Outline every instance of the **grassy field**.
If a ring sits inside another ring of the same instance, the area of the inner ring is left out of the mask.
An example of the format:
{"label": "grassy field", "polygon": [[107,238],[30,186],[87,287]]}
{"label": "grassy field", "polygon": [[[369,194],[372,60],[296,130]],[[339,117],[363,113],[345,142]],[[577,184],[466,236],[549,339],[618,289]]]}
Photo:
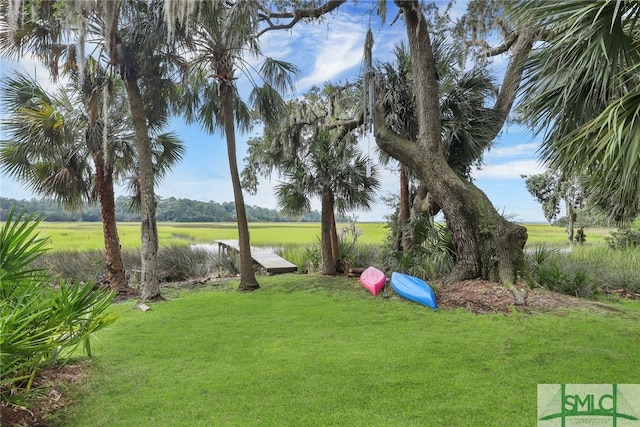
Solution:
{"label": "grassy field", "polygon": [[[44,222],[39,225],[38,230],[42,235],[50,238],[52,250],[90,250],[103,248],[102,231],[102,223]],[[209,243],[217,239],[238,239],[237,227],[236,223],[158,223],[159,244],[163,246],[178,245],[187,245],[193,243]],[[317,241],[320,235],[320,223],[250,223],[251,243],[255,246],[281,246],[287,244],[311,244]],[[136,223],[118,223],[118,229],[121,245],[125,249],[140,248],[140,225]],[[386,226],[382,223],[359,223],[356,228],[362,232],[358,240],[363,243],[376,243],[383,241],[386,231]],[[343,227],[347,224],[340,224],[339,227]]]}
{"label": "grassy field", "polygon": [[[522,224],[528,229],[528,237],[527,246],[536,246],[545,245],[555,247],[568,246],[568,239],[565,227],[552,226],[548,224],[538,224]],[[611,231],[615,231],[616,227],[607,228],[602,227],[598,228],[585,228],[586,241],[584,246],[600,246],[605,242],[605,238],[609,236]]]}
{"label": "grassy field", "polygon": [[640,350],[640,305],[636,302],[615,302],[611,310],[597,309],[550,314],[475,315],[463,310],[435,310],[394,298],[374,298],[360,287],[356,278],[284,275],[261,278],[261,290],[249,294],[230,291],[238,284],[219,285],[219,291],[188,292],[166,302],[152,304],[151,312],[135,311],[131,301],[112,307],[120,319],[110,329],[99,332],[91,344],[95,354],[85,382],[77,393],[78,400],[64,421],[65,426],[383,426],[536,426],[537,385],[543,383],[640,383],[640,370],[635,368]]}
{"label": "grassy field", "polygon": [[[100,223],[73,222],[69,223],[42,222],[38,229],[41,234],[50,238],[52,250],[90,250],[103,248],[102,227]],[[192,243],[209,243],[217,239],[237,239],[237,227],[235,223],[158,223],[159,246],[184,245]],[[250,223],[251,243],[256,246],[308,245],[316,242],[320,235],[320,223]],[[529,233],[528,246],[546,245],[553,246],[567,246],[566,229],[545,224],[525,224]],[[384,223],[357,223],[356,228],[360,233],[358,242],[368,244],[382,243],[388,231]],[[119,235],[123,249],[140,248],[140,225],[136,223],[118,223]],[[585,230],[587,238],[587,246],[601,245],[611,229],[595,228]],[[347,224],[339,224],[339,228],[347,226]]]}

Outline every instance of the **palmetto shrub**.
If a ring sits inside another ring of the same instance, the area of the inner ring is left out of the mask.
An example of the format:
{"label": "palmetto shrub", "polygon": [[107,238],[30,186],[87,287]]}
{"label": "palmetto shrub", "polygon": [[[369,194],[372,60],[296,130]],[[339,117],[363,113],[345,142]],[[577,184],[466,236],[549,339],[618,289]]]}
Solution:
{"label": "palmetto shrub", "polygon": [[593,279],[594,275],[590,270],[588,264],[580,260],[573,259],[566,254],[561,253],[555,249],[550,249],[543,246],[536,248],[534,252],[526,255],[529,261],[529,271],[534,282],[543,287],[552,291],[569,295],[586,298],[593,297],[597,291],[597,287]]}
{"label": "palmetto shrub", "polygon": [[81,343],[90,357],[89,337],[92,333],[112,323],[116,319],[105,312],[114,297],[114,293],[106,289],[94,290],[94,285],[78,282],[59,281],[47,270],[33,267],[34,262],[43,254],[46,241],[35,233],[35,228],[41,220],[32,215],[25,218],[12,210],[0,232],[0,396],[6,401],[24,404],[30,395],[33,379],[41,366],[54,364],[69,356]]}
{"label": "palmetto shrub", "polygon": [[316,244],[315,246],[311,246],[305,247],[297,245],[290,245],[283,249],[280,255],[297,266],[297,272],[300,274],[305,274],[319,272],[322,260],[320,245]]}
{"label": "palmetto shrub", "polygon": [[398,251],[394,240],[387,240],[387,252],[383,259],[384,268],[389,271],[397,271],[413,275],[426,280],[438,279],[447,275],[454,266],[456,255],[451,236],[446,226],[435,223],[431,217],[426,215],[420,215],[412,219],[404,231],[410,233],[412,245],[408,252]]}

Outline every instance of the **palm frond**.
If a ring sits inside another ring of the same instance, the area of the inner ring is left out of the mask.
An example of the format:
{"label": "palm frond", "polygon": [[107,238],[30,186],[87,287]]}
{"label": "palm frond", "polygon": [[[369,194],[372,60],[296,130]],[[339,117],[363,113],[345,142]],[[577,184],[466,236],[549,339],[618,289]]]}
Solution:
{"label": "palm frond", "polygon": [[588,170],[588,187],[592,190],[606,182],[607,194],[599,194],[595,201],[598,206],[609,211],[612,219],[618,222],[627,222],[633,220],[638,211],[634,208],[640,199],[640,123],[640,91],[635,91],[624,96],[611,104],[598,116],[564,137],[543,146],[541,152],[542,158],[552,166],[566,171],[570,174],[579,174]]}
{"label": "palm frond", "polygon": [[277,91],[283,93],[287,93],[293,91],[295,87],[295,83],[293,79],[294,75],[300,71],[294,64],[288,62],[282,61],[267,57],[262,63],[260,70],[260,74],[263,79]]}
{"label": "palm frond", "polygon": [[159,134],[152,139],[152,147],[154,162],[154,178],[156,183],[159,183],[164,176],[178,163],[182,160],[186,151],[182,141],[174,132]]}
{"label": "palm frond", "polygon": [[551,165],[578,176],[586,171],[590,178],[588,186],[589,199],[608,211],[616,221],[627,221],[636,210],[640,200],[640,185],[638,181],[638,116],[640,103],[637,88],[640,83],[640,76],[637,71],[640,67],[640,36],[637,30],[637,24],[640,17],[640,3],[633,1],[603,1],[585,2],[570,0],[561,2],[529,2],[519,10],[523,17],[537,23],[550,34],[545,43],[535,51],[528,71],[525,75],[523,102],[519,109],[537,133],[545,135],[541,150],[542,158]]}
{"label": "palm frond", "polygon": [[286,104],[278,91],[270,85],[266,84],[261,87],[254,87],[250,97],[250,102],[254,107],[260,117],[267,123],[271,123],[281,118],[286,108]]}
{"label": "palm frond", "polygon": [[293,179],[287,182],[283,182],[275,186],[275,195],[278,206],[284,215],[289,216],[295,216],[311,211],[311,203],[306,193],[298,184],[298,182]]}

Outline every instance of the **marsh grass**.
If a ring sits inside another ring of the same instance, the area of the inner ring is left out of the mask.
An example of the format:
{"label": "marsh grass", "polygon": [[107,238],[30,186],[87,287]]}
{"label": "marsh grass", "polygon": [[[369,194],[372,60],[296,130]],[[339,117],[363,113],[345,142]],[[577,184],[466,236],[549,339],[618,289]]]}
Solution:
{"label": "marsh grass", "polygon": [[[547,224],[539,224],[521,224],[526,227],[528,232],[527,247],[534,247],[544,245],[551,247],[565,247],[569,245],[568,238],[565,227],[558,226],[554,226]],[[597,227],[599,228],[585,228],[586,242],[583,246],[590,247],[599,246],[606,243],[606,239],[615,228]]]}
{"label": "marsh grass", "polygon": [[[38,231],[45,237],[50,238],[50,248],[54,251],[75,250],[84,251],[104,248],[101,223],[95,222],[90,223],[82,222],[41,222],[38,227]],[[234,239],[238,238],[236,223],[165,223],[158,223],[159,246],[188,245],[194,243],[211,243],[215,240]],[[266,246],[277,247],[293,244],[312,244],[320,237],[320,223],[250,223],[251,245],[262,247]],[[357,223],[356,227],[360,232],[358,239],[359,243],[368,244],[375,244],[383,241],[386,231],[386,225],[382,223]],[[118,231],[122,249],[140,249],[140,225],[136,223],[118,223]],[[343,227],[347,224],[338,224],[338,227]]]}
{"label": "marsh grass", "polygon": [[573,262],[582,264],[589,273],[597,289],[605,289],[609,290],[622,288],[629,292],[636,293],[640,293],[640,248],[631,248],[613,251],[605,247],[590,248],[576,247],[571,253],[567,255],[568,262]]}
{"label": "marsh grass", "polygon": [[313,246],[298,244],[288,245],[281,251],[280,256],[296,265],[298,273],[303,274],[319,272],[322,260],[321,251],[319,245],[311,245]]}
{"label": "marsh grass", "polygon": [[[51,240],[50,248],[54,251],[103,249],[102,226],[97,222],[41,222],[37,228],[40,233]],[[184,245],[195,243],[209,243],[217,239],[237,239],[237,227],[235,223],[185,223],[163,222],[158,224],[159,242],[161,246]],[[276,247],[299,244],[312,244],[320,237],[320,223],[250,223],[251,243],[255,246],[272,246]],[[529,236],[527,246],[532,247],[543,245],[561,247],[568,245],[565,227],[558,227],[545,224],[523,224],[527,228]],[[357,223],[355,228],[359,231],[358,244],[382,244],[388,231],[386,223]],[[117,223],[122,249],[135,249],[140,247],[140,225],[136,223]],[[587,238],[585,246],[590,247],[605,244],[605,239],[614,228],[587,228],[585,231]],[[338,224],[338,228],[345,228],[351,224]]]}
{"label": "marsh grass", "polygon": [[110,328],[99,332],[94,343],[94,360],[85,384],[76,392],[78,400],[65,419],[64,426],[245,426],[249,425],[280,426],[535,426],[538,383],[640,383],[640,371],[634,368],[640,348],[637,336],[640,308],[636,302],[616,303],[615,311],[572,311],[557,315],[494,314],[478,316],[462,310],[436,311],[395,298],[374,298],[358,285],[357,279],[291,274],[261,278],[261,289],[253,293],[202,291],[183,294],[182,298],[154,304],[146,314],[135,310],[132,303],[123,303],[112,308],[120,320]]}
{"label": "marsh grass", "polygon": [[[158,260],[161,281],[179,281],[191,278],[212,277],[229,277],[239,273],[239,260],[237,255],[233,253],[222,253],[194,248],[188,246],[177,245],[159,248]],[[68,280],[77,280],[101,282],[106,274],[105,253],[101,250],[79,251],[66,250],[47,253],[40,258],[35,265],[40,268],[46,268],[55,276]],[[138,250],[124,250],[122,254],[123,262],[130,284],[135,287],[139,282],[141,258]]]}
{"label": "marsh grass", "polygon": [[[529,242],[539,242],[552,252],[545,265],[540,265],[533,270],[535,280],[544,287],[567,294],[589,297],[615,289],[637,293],[640,281],[638,249],[612,251],[607,248],[605,239],[609,229],[586,229],[587,243],[583,245],[574,245],[570,253],[565,252],[568,247],[564,228],[540,224],[529,224]],[[163,281],[182,280],[191,277],[234,275],[239,271],[237,257],[220,255],[216,253],[197,253],[188,247],[195,243],[209,243],[217,239],[235,238],[237,234],[236,225],[229,223],[161,223],[159,227],[160,239],[160,266]],[[39,223],[57,241],[65,241],[64,248],[73,243],[73,250],[56,248],[43,257],[42,262],[62,277],[72,280],[100,280],[106,272],[100,225],[96,223]],[[319,223],[251,223],[252,245],[273,248],[280,255],[297,265],[299,273],[313,273],[319,271],[321,262],[319,243]],[[356,267],[377,265],[386,270],[402,269],[403,262],[416,267],[405,271],[411,274],[431,279],[447,273],[447,265],[431,253],[418,263],[401,259],[385,260],[380,251],[385,237],[386,225],[377,223],[356,224],[357,244],[346,237],[341,245],[341,257]],[[127,239],[135,234],[135,244],[123,245],[123,261],[133,286],[139,281],[140,260],[139,247],[139,226],[131,224],[120,224],[121,234]],[[531,264],[535,267],[535,251],[541,246],[530,243],[526,248]],[[80,244],[76,238],[84,239],[92,244]],[[96,247],[89,250],[85,246]]]}
{"label": "marsh grass", "polygon": [[640,290],[640,248],[632,248],[613,251],[604,246],[590,247],[576,245],[569,251],[562,251],[552,248],[544,247],[538,247],[528,253],[533,278],[541,285],[546,288],[554,291],[580,297],[593,297],[597,295],[621,289],[630,294],[637,294]]}

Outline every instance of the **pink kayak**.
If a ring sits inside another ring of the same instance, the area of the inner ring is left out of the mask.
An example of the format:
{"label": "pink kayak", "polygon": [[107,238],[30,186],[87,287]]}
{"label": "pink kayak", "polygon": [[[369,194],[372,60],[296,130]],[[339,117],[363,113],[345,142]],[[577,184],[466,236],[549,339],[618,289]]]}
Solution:
{"label": "pink kayak", "polygon": [[373,296],[377,296],[378,294],[383,288],[386,282],[386,277],[384,273],[380,270],[372,266],[371,266],[366,269],[362,273],[359,280],[362,286],[370,292]]}

